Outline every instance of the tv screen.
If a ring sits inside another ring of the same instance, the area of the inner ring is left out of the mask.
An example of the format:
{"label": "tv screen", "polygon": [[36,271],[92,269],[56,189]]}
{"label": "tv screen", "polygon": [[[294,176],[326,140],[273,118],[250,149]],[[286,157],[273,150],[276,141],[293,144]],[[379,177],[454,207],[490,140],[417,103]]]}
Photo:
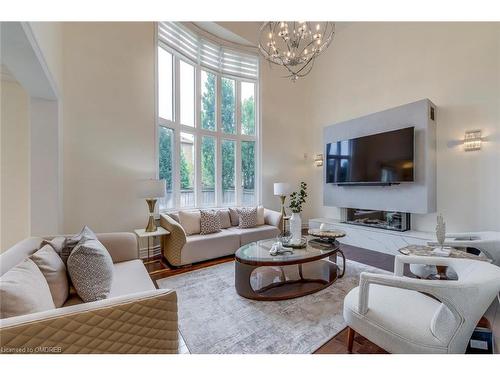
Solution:
{"label": "tv screen", "polygon": [[358,184],[367,183],[374,184],[378,183],[383,184],[391,183],[410,182],[414,181],[414,126],[402,129],[335,142],[327,144],[326,157],[326,183],[345,184]]}

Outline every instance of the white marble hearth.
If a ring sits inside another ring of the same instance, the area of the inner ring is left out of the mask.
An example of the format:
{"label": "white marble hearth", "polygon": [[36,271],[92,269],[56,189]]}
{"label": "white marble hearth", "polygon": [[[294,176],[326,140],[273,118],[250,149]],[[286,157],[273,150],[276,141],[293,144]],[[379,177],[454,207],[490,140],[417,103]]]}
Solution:
{"label": "white marble hearth", "polygon": [[429,241],[435,240],[435,234],[430,232],[409,231],[399,232],[376,228],[343,223],[336,219],[324,218],[309,219],[309,228],[314,229],[319,228],[322,223],[325,223],[329,228],[342,230],[348,233],[346,237],[339,239],[339,242],[350,245],[371,250],[393,255],[399,254],[397,250],[410,244],[425,245]]}

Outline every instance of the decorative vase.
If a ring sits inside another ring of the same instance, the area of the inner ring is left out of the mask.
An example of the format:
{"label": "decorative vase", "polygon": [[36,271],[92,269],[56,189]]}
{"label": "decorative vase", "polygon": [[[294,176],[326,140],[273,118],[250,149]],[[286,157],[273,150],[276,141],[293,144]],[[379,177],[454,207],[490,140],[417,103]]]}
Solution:
{"label": "decorative vase", "polygon": [[300,243],[302,235],[301,230],[302,232],[302,223],[300,215],[300,213],[297,213],[293,212],[289,220],[290,229],[291,235],[291,242],[294,243]]}

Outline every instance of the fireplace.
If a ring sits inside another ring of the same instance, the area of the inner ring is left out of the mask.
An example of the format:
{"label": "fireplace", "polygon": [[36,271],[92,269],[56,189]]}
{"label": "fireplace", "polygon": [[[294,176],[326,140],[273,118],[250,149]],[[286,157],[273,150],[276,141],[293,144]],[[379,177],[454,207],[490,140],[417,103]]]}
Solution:
{"label": "fireplace", "polygon": [[410,214],[408,213],[393,211],[384,211],[363,209],[347,208],[342,208],[342,222],[350,224],[372,227],[389,230],[398,231],[406,231],[410,229]]}

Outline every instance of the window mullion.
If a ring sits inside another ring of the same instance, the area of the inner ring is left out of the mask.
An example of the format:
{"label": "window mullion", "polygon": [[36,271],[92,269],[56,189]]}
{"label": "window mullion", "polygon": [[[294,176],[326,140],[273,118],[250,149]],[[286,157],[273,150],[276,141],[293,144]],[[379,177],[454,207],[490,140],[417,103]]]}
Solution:
{"label": "window mullion", "polygon": [[240,102],[241,92],[241,83],[238,79],[235,83],[235,107],[236,137],[235,164],[236,162],[235,170],[236,174],[235,178],[236,204],[240,207],[242,204],[242,195],[243,191],[242,184],[241,157],[241,118],[240,114],[241,114]]}
{"label": "window mullion", "polygon": [[222,107],[222,88],[221,77],[218,73],[216,76],[216,139],[216,156],[215,179],[215,206],[218,207],[222,206],[222,156],[221,147],[222,113],[221,115]]}
{"label": "window mullion", "polygon": [[174,97],[173,101],[174,107],[174,112],[173,114],[174,122],[177,126],[174,132],[174,140],[173,155],[172,159],[173,165],[172,167],[173,171],[173,185],[174,207],[180,207],[180,154],[181,150],[180,141],[180,126],[178,125],[180,122],[180,100],[178,100],[180,96],[180,88],[179,65],[179,58],[175,56],[174,63]]}
{"label": "window mullion", "polygon": [[202,195],[201,178],[201,135],[199,131],[201,128],[201,71],[198,65],[195,69],[195,126],[193,130],[195,135],[194,139],[195,147],[195,163],[194,161],[195,168],[194,172],[195,176],[195,207],[200,207],[202,202],[201,195]]}

